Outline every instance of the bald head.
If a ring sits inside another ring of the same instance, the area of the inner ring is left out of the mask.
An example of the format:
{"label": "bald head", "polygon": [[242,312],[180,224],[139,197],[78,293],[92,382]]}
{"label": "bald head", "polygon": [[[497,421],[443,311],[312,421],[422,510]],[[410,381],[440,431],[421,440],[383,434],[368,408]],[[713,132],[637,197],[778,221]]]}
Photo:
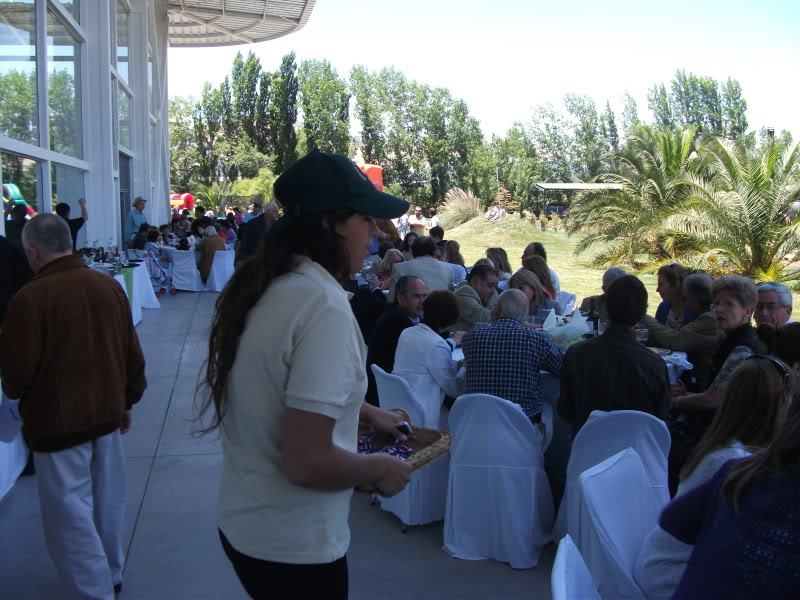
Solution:
{"label": "bald head", "polygon": [[70,231],[66,221],[56,214],[40,213],[28,221],[22,232],[22,242],[32,269],[36,272],[49,262],[63,256],[71,254],[72,250],[72,240]]}
{"label": "bald head", "polygon": [[492,314],[493,319],[509,318],[518,321],[524,320],[528,313],[529,303],[527,296],[521,290],[515,289],[508,289],[498,296],[497,302]]}

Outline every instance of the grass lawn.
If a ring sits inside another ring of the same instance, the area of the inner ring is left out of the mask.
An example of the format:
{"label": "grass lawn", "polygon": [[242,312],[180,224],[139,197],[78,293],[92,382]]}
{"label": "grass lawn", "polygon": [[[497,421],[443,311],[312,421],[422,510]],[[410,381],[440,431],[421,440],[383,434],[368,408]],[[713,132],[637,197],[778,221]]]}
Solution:
{"label": "grass lawn", "polygon": [[[569,237],[566,233],[549,230],[543,232],[535,228],[526,220],[521,219],[515,214],[494,222],[489,222],[484,217],[479,217],[450,230],[446,230],[445,238],[456,240],[461,244],[461,251],[467,265],[473,264],[476,260],[485,257],[485,250],[489,247],[502,247],[508,254],[511,265],[514,271],[521,267],[521,257],[524,249],[530,242],[539,241],[545,246],[548,256],[548,264],[559,276],[562,290],[578,294],[578,306],[584,297],[600,293],[603,269],[594,269],[585,265],[592,253],[576,256],[573,251],[579,240],[579,235]],[[649,308],[648,313],[653,315],[661,298],[656,292],[656,275],[643,275],[639,277],[648,289]]]}

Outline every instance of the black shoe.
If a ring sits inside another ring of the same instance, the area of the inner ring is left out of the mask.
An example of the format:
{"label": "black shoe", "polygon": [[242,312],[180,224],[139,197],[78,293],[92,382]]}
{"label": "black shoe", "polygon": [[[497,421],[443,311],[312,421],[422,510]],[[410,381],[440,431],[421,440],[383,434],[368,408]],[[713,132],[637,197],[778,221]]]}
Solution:
{"label": "black shoe", "polygon": [[122,582],[115,584],[113,587],[115,598],[119,596],[121,592],[122,588]]}

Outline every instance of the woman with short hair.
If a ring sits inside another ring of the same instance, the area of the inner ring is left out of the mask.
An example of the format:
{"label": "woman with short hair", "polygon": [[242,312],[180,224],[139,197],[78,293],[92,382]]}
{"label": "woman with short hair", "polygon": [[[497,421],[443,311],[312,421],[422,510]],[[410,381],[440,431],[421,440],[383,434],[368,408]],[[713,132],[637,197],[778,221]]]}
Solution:
{"label": "woman with short hair", "polygon": [[348,520],[353,486],[374,481],[383,496],[391,496],[404,489],[410,478],[410,467],[401,460],[385,454],[356,455],[358,420],[405,440],[396,426],[400,416],[363,403],[367,387],[365,346],[342,285],[362,267],[370,241],[377,231],[372,218],[390,218],[406,211],[409,203],[376,190],[348,158],[315,150],[285,169],[274,185],[275,195],[287,211],[271,228],[254,257],[237,269],[217,300],[209,341],[209,355],[204,381],[208,394],[202,410],[211,412],[212,423],[205,431],[221,431],[223,463],[218,511],[220,539],[224,550],[248,594],[254,598],[276,597],[289,590],[292,597],[346,599],[348,594],[347,551],[350,539]]}
{"label": "woman with short hair", "polygon": [[387,250],[380,264],[380,268],[376,276],[379,284],[383,284],[391,279],[392,270],[395,264],[403,262],[405,260],[402,253],[398,250],[394,248]]}

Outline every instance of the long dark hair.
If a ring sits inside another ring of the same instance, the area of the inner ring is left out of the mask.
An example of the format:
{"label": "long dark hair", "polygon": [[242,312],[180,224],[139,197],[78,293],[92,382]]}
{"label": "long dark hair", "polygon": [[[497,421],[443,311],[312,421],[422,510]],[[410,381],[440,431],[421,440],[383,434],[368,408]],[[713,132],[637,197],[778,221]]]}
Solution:
{"label": "long dark hair", "polygon": [[247,317],[251,309],[275,279],[291,271],[295,266],[298,255],[305,256],[317,263],[338,280],[343,281],[350,273],[350,257],[342,242],[343,237],[336,233],[334,226],[350,218],[355,213],[352,209],[346,208],[324,214],[293,218],[278,232],[263,239],[255,256],[237,269],[217,299],[209,337],[208,356],[205,367],[205,375],[197,389],[208,386],[208,392],[201,402],[198,419],[202,418],[213,405],[214,413],[210,426],[197,431],[198,434],[211,433],[222,424],[228,405],[228,376],[236,358],[239,340],[244,330]]}

